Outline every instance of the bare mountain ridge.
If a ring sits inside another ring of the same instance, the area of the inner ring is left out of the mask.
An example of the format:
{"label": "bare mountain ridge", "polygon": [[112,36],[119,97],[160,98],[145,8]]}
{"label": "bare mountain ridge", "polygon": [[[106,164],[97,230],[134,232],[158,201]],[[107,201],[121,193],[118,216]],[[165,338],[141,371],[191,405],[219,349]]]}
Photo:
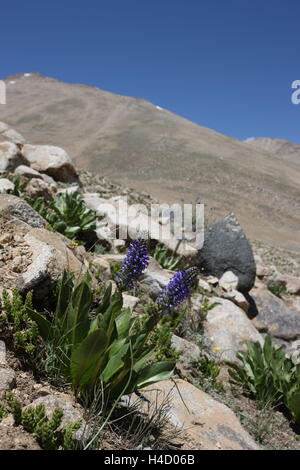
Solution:
{"label": "bare mountain ridge", "polygon": [[78,166],[109,177],[140,190],[146,190],[158,198],[171,202],[177,202],[182,195],[188,203],[199,193],[209,205],[218,207],[220,215],[234,210],[250,237],[300,252],[300,164],[297,159],[284,157],[279,153],[274,153],[223,135],[210,129],[200,126],[142,99],[121,96],[84,85],[68,84],[37,74],[24,74],[5,78],[7,89],[7,105],[0,107],[0,120],[6,122],[20,132],[32,143],[59,145],[66,149]]}
{"label": "bare mountain ridge", "polygon": [[293,143],[286,140],[275,138],[259,137],[257,138],[250,138],[245,141],[248,144],[253,146],[259,150],[265,150],[292,162],[297,163],[295,164],[300,164],[300,144]]}

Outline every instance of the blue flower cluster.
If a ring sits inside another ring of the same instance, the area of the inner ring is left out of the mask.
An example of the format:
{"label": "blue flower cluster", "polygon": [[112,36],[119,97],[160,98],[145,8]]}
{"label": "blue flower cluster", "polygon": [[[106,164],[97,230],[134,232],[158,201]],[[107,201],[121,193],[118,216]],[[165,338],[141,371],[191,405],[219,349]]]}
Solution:
{"label": "blue flower cluster", "polygon": [[125,259],[119,272],[116,277],[116,281],[118,288],[122,291],[128,290],[132,289],[135,285],[138,279],[147,267],[149,263],[149,256],[147,248],[147,244],[146,240],[139,239],[135,240],[130,244],[127,255]]}
{"label": "blue flower cluster", "polygon": [[169,314],[174,311],[175,307],[188,297],[191,287],[193,281],[199,272],[198,267],[193,267],[186,270],[183,270],[176,272],[164,290],[157,299],[157,303],[159,307],[163,314]]}

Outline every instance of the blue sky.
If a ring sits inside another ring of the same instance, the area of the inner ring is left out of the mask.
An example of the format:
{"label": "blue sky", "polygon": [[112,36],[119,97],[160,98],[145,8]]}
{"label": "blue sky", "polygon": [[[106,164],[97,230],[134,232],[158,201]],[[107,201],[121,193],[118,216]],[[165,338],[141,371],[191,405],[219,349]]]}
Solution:
{"label": "blue sky", "polygon": [[300,0],[79,0],[15,0],[11,2],[1,2],[1,39],[0,78],[13,74],[35,71],[68,82],[83,83],[116,93],[144,98],[200,124],[240,139],[255,136],[279,137],[300,143],[300,104],[294,105],[291,101],[291,83],[300,78]]}

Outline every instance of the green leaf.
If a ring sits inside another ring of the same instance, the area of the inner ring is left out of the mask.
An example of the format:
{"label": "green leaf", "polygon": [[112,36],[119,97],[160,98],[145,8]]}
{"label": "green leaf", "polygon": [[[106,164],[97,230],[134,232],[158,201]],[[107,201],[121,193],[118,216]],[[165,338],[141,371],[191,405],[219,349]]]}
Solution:
{"label": "green leaf", "polygon": [[137,380],[137,387],[142,388],[146,386],[157,382],[163,380],[169,379],[172,375],[176,365],[177,364],[173,362],[164,361],[158,362],[150,365],[144,368],[139,374]]}
{"label": "green leaf", "polygon": [[300,425],[300,384],[298,384],[298,388],[291,392],[288,397],[287,400],[287,406],[296,423]]}
{"label": "green leaf", "polygon": [[101,377],[104,383],[108,383],[109,381],[124,365],[123,357],[125,356],[129,349],[129,343],[125,344],[124,344],[122,348],[114,355],[110,358],[102,374],[101,373]]}
{"label": "green leaf", "polygon": [[26,311],[27,313],[31,319],[32,320],[37,323],[40,335],[44,340],[48,340],[51,336],[52,329],[51,331],[52,326],[50,322],[42,315],[32,309],[28,307],[27,306]]}
{"label": "green leaf", "polygon": [[79,343],[85,338],[89,330],[90,326],[90,322],[88,317],[91,306],[93,295],[90,287],[88,283],[84,279],[75,289],[72,296],[71,302],[71,306],[68,310],[67,327],[70,334],[70,340],[71,344],[75,347]]}
{"label": "green leaf", "polygon": [[112,283],[109,283],[108,287],[107,287],[103,297],[102,301],[99,305],[96,310],[96,314],[103,313],[108,309],[110,302],[111,295],[112,291]]}
{"label": "green leaf", "polygon": [[74,285],[73,276],[66,271],[64,271],[62,277],[59,282],[59,287],[57,303],[56,308],[56,315],[61,316],[59,317],[63,316],[70,302],[71,297]]}
{"label": "green leaf", "polygon": [[71,375],[73,386],[76,388],[83,388],[88,384],[89,388],[93,387],[96,379],[100,372],[101,365],[103,361],[105,351],[107,347],[107,336],[104,330],[98,329],[88,335],[82,342],[73,352],[71,358]]}
{"label": "green leaf", "polygon": [[120,314],[116,319],[116,321],[115,319],[118,336],[118,338],[123,338],[128,336],[130,327],[131,312],[130,308],[126,308],[128,309],[123,309]]}

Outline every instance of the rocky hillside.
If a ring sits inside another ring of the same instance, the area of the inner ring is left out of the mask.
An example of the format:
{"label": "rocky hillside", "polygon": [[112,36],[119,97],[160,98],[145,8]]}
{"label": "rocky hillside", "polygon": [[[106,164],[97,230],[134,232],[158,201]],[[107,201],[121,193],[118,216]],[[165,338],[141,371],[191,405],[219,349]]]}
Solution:
{"label": "rocky hillside", "polygon": [[208,208],[214,206],[216,214],[220,217],[231,211],[235,212],[250,238],[299,252],[300,202],[299,184],[300,176],[299,158],[285,158],[283,154],[242,142],[191,122],[145,100],[112,94],[93,87],[64,83],[36,74],[24,74],[6,78],[8,104],[0,108],[0,119],[19,130],[32,144],[47,144],[62,146],[74,159],[77,166],[89,170],[93,173],[103,174],[138,190],[145,190],[159,199],[176,203],[182,196],[189,202],[200,194]]}
{"label": "rocky hillside", "polygon": [[[1,122],[0,168],[0,449],[75,449],[218,450],[299,449],[300,392],[300,278],[290,272],[280,272],[276,257],[272,258],[272,265],[264,264],[265,246],[257,247],[255,255],[235,215],[231,213],[211,226],[200,253],[189,247],[180,254],[153,238],[148,244],[139,240],[113,240],[107,235],[111,224],[111,208],[128,196],[130,202],[152,203],[151,196],[114,183],[101,176],[77,170],[68,154],[58,147],[27,144],[22,135]],[[139,214],[134,213],[130,225]]]}
{"label": "rocky hillside", "polygon": [[270,138],[265,138],[262,137],[258,138],[250,138],[245,141],[248,144],[258,149],[264,150],[274,154],[289,162],[299,164],[300,160],[300,145],[282,139]]}

